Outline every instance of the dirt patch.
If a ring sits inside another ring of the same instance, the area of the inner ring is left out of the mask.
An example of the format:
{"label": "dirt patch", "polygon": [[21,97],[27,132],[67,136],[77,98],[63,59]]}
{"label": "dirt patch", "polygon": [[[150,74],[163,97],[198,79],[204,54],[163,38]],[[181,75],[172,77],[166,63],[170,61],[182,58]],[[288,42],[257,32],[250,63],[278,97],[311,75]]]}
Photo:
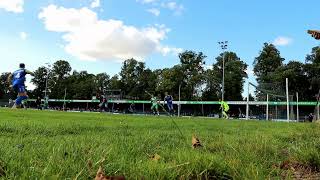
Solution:
{"label": "dirt patch", "polygon": [[300,180],[304,179],[311,180],[319,180],[320,178],[320,173],[319,169],[316,168],[309,165],[304,164],[296,161],[287,160],[287,161],[282,162],[279,167],[284,172],[280,175],[283,179],[287,179],[289,177],[293,179]]}
{"label": "dirt patch", "polygon": [[233,180],[233,177],[225,173],[219,172],[213,169],[208,169],[199,174],[194,173],[191,175],[187,177],[180,177],[177,179],[182,180],[192,180],[196,179],[201,180]]}
{"label": "dirt patch", "polygon": [[95,180],[124,180],[127,179],[123,176],[106,176],[102,168],[103,167],[100,167],[96,175]]}

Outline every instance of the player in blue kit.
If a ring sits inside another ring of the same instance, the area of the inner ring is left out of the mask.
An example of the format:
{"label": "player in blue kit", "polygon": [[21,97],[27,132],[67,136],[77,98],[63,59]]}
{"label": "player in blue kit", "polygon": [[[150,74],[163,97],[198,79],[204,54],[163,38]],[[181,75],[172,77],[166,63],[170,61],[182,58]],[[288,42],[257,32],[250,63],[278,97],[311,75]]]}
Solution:
{"label": "player in blue kit", "polygon": [[166,101],[167,105],[169,114],[172,115],[174,114],[173,103],[173,97],[172,96],[168,94],[168,92],[165,93],[164,104]]}
{"label": "player in blue kit", "polygon": [[34,73],[25,69],[25,64],[21,63],[19,66],[19,69],[12,73],[8,78],[8,82],[11,82],[11,86],[18,94],[18,96],[13,107],[14,108],[21,108],[22,102],[23,101],[27,99],[28,97],[25,87],[26,75],[29,74],[33,76],[34,76]]}

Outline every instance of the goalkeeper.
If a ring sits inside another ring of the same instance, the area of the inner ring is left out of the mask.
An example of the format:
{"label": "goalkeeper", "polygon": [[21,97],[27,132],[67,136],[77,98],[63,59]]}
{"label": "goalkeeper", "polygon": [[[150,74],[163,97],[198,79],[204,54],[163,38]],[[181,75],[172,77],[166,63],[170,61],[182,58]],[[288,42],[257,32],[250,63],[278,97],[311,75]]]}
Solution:
{"label": "goalkeeper", "polygon": [[222,108],[222,112],[223,118],[228,119],[229,119],[229,115],[228,117],[227,113],[229,110],[229,105],[224,101],[223,101],[220,99],[219,101],[221,106],[220,107],[220,111]]}
{"label": "goalkeeper", "polygon": [[159,112],[159,100],[157,99],[158,98],[152,95],[151,101],[152,107],[151,105],[151,110],[155,116],[157,113],[158,117],[160,115]]}

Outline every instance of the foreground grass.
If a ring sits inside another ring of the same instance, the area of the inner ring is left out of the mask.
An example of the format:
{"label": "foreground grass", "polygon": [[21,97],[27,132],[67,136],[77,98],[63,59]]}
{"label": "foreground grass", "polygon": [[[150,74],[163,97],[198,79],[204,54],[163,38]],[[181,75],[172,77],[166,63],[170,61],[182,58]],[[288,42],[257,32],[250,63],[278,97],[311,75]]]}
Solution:
{"label": "foreground grass", "polygon": [[[318,173],[320,169],[320,128],[318,124],[277,123],[269,122],[243,121],[233,121],[193,118],[174,119],[183,133],[183,137],[168,117],[111,115],[103,114],[23,111],[0,109],[0,178],[21,179],[92,179],[101,164],[108,175],[123,175],[128,179],[245,179],[288,178],[293,177],[295,169],[282,166],[289,166],[292,161],[313,173]],[[203,144],[203,148],[197,149],[191,149],[191,134],[196,134]],[[160,161],[151,161],[150,157],[156,154],[161,155]]]}

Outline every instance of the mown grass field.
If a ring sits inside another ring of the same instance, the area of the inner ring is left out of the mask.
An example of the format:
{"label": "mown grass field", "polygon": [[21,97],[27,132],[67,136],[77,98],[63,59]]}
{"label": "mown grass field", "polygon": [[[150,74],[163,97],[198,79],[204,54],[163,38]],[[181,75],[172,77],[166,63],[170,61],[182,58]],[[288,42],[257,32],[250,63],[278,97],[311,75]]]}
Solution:
{"label": "mown grass field", "polygon": [[[260,122],[254,121],[221,120],[194,118],[173,118],[183,133],[182,137],[169,117],[135,116],[83,113],[73,113],[0,109],[0,179],[93,179],[100,165],[108,175],[122,175],[129,179],[278,179],[303,177],[319,177],[320,163],[320,128],[319,124]],[[196,134],[204,147],[193,150],[191,142],[192,134]],[[160,160],[154,160],[150,157],[156,154],[160,156]]]}

